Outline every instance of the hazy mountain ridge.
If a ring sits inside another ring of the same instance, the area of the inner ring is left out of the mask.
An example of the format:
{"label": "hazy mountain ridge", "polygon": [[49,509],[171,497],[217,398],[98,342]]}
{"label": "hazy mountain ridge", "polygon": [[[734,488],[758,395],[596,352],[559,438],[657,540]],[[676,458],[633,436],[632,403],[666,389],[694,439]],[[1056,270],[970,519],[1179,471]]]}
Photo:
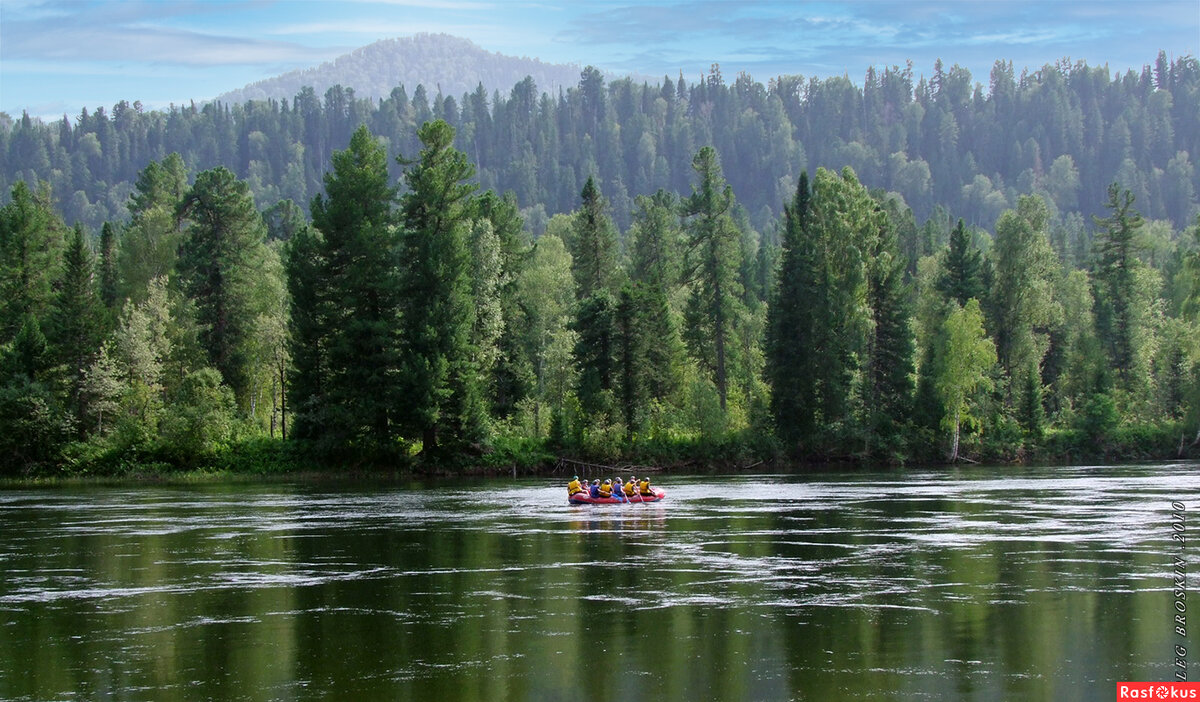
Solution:
{"label": "hazy mountain ridge", "polygon": [[505,93],[527,76],[532,77],[540,91],[552,93],[578,84],[581,67],[574,64],[549,64],[535,58],[515,57],[485,50],[469,40],[444,34],[422,34],[412,36],[381,40],[350,52],[314,68],[296,70],[224,93],[215,99],[225,103],[242,103],[248,100],[269,99],[291,99],[304,87],[312,87],[318,96],[334,85],[353,88],[357,97],[384,98],[402,84],[411,95],[417,85],[423,85],[431,97],[440,90],[444,95],[457,97],[473,91],[481,82],[489,94],[497,89]]}

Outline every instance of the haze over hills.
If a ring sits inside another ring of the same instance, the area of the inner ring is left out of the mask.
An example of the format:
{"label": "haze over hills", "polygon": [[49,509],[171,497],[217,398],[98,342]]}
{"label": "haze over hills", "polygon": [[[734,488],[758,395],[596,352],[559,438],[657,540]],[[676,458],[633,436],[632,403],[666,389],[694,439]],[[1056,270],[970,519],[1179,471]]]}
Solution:
{"label": "haze over hills", "polygon": [[549,64],[534,58],[509,56],[484,50],[470,40],[443,34],[424,34],[383,40],[360,48],[313,68],[298,70],[260,81],[218,96],[217,100],[227,103],[237,103],[258,99],[291,99],[302,87],[309,86],[319,95],[335,84],[353,88],[358,97],[382,98],[388,96],[395,87],[404,85],[410,96],[417,85],[424,85],[431,98],[440,89],[444,95],[457,97],[473,91],[481,82],[488,93],[499,89],[504,95],[527,76],[532,77],[540,92],[552,92],[578,84],[581,67],[574,64]]}

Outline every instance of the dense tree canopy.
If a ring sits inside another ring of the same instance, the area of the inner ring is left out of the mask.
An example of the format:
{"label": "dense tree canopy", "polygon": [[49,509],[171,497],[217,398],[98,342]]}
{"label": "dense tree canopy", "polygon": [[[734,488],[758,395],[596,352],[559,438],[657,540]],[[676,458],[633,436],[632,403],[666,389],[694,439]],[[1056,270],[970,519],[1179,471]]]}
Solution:
{"label": "dense tree canopy", "polygon": [[[1168,456],[1200,450],[1200,231],[1189,155],[1197,148],[1197,62],[1186,56],[1151,74],[1109,78],[1107,72],[1065,64],[1015,78],[1009,65],[998,63],[987,95],[957,66],[912,85],[911,69],[871,72],[862,90],[844,79],[725,83],[717,68],[698,84],[633,85],[585,69],[578,86],[552,99],[523,80],[507,99],[475,91],[458,102],[399,89],[376,106],[343,91],[294,100],[147,113],[123,105],[50,128],[26,118],[0,129],[7,193],[0,217],[0,425],[8,472],[152,462],[184,466],[219,460],[234,448],[285,436],[308,456],[353,463],[466,460],[500,466],[561,453],[652,462],[800,457],[806,460],[1003,460],[1055,456]],[[89,224],[67,227],[59,211]]]}

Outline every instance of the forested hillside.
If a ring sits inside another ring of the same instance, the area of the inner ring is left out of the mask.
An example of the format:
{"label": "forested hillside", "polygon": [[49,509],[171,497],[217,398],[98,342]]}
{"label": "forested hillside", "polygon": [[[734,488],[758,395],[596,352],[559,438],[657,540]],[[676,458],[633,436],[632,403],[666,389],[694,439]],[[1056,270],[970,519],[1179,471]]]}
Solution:
{"label": "forested hillside", "polygon": [[[25,183],[43,171],[20,169],[0,209],[0,452],[3,472],[118,471],[133,466],[239,466],[532,464],[557,454],[646,463],[780,459],[890,461],[1164,458],[1200,452],[1200,229],[1189,150],[1196,148],[1198,64],[1186,58],[1112,80],[1104,69],[1058,66],[1016,79],[999,63],[986,94],[955,68],[913,86],[906,70],[871,74],[863,91],[842,79],[725,83],[716,69],[702,83],[608,84],[591,68],[561,97],[540,96],[527,80],[503,99],[478,92],[456,100],[398,91],[377,106],[336,89],[285,101],[147,113],[125,106],[48,126],[26,119],[4,131],[4,153],[40,163],[50,181]],[[53,183],[77,188],[70,200],[102,223],[67,225]]]}
{"label": "forested hillside", "polygon": [[336,85],[321,93],[302,88],[292,99],[187,106],[164,112],[145,112],[125,102],[44,124],[24,117],[0,124],[0,187],[5,195],[16,180],[49,182],[65,218],[96,230],[103,221],[127,221],[126,203],[139,170],[175,151],[192,172],[223,165],[248,182],[260,208],[288,198],[304,208],[319,189],[333,149],[344,148],[360,123],[387,140],[389,155],[416,153],[416,129],[427,120],[442,118],[457,129],[456,145],[472,157],[481,187],[514,193],[521,208],[542,207],[547,215],[571,210],[586,178],[594,174],[612,200],[618,225],[627,227],[634,197],[663,188],[681,193],[689,183],[691,155],[708,143],[720,151],[727,175],[756,228],[768,229],[802,169],[852,167],[866,186],[899,193],[921,223],[938,207],[986,229],[1023,194],[1041,194],[1066,240],[1076,240],[1102,207],[1106,185],[1117,180],[1133,191],[1145,216],[1184,226],[1196,201],[1198,174],[1190,159],[1200,151],[1200,63],[1189,56],[1170,61],[1162,54],[1141,72],[1112,76],[1106,67],[1066,63],[1016,75],[1011,64],[998,61],[985,85],[959,67],[935,66],[929,78],[915,79],[911,67],[868,71],[861,88],[848,78],[777,77],[764,84],[744,75],[728,81],[716,67],[703,80],[668,79],[649,85],[623,80],[607,82],[596,69],[586,68],[573,88],[545,95],[530,78],[503,92],[437,93],[435,88],[394,89],[385,100],[368,100]]}

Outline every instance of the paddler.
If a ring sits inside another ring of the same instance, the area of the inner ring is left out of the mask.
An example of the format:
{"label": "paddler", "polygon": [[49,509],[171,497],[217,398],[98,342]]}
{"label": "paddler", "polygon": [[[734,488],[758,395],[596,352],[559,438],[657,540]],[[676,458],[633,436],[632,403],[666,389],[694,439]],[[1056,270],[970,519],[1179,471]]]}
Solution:
{"label": "paddler", "polygon": [[626,497],[631,497],[635,495],[637,491],[637,480],[635,476],[631,476],[628,482],[624,484],[623,491]]}
{"label": "paddler", "polygon": [[585,491],[581,484],[578,476],[574,476],[572,481],[567,486],[569,498],[574,495]]}
{"label": "paddler", "polygon": [[604,498],[612,498],[612,483],[611,479],[606,479],[599,489],[599,497]]}
{"label": "paddler", "polygon": [[653,497],[656,495],[651,488],[649,478],[643,477],[638,486],[638,491],[640,495]]}
{"label": "paddler", "polygon": [[600,484],[599,479],[594,479],[590,487],[589,496],[594,499],[598,499],[600,496]]}

